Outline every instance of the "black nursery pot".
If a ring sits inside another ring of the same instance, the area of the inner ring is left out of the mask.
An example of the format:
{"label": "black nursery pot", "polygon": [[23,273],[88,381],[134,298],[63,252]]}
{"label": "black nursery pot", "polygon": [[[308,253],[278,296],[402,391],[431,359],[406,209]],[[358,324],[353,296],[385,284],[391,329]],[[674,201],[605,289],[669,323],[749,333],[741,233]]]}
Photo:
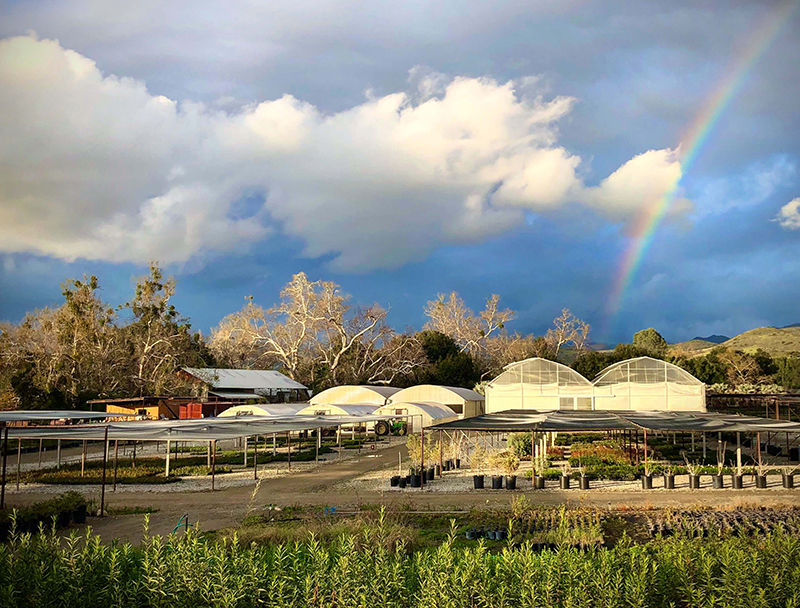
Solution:
{"label": "black nursery pot", "polygon": [[583,490],[589,490],[590,488],[590,482],[589,478],[585,476],[581,476],[580,479],[580,489]]}
{"label": "black nursery pot", "polygon": [[783,473],[782,478],[783,488],[790,489],[794,488],[794,474],[789,474]]}
{"label": "black nursery pot", "polygon": [[473,475],[473,481],[474,489],[484,489],[484,475]]}
{"label": "black nursery pot", "polygon": [[760,489],[764,489],[767,488],[767,477],[764,475],[757,475],[755,476],[756,488]]}
{"label": "black nursery pot", "polygon": [[436,465],[435,468],[435,476],[440,477],[442,472],[441,467],[440,465]]}
{"label": "black nursery pot", "polygon": [[652,483],[653,479],[652,475],[643,475],[641,479],[642,487],[642,489],[648,490],[653,488]]}
{"label": "black nursery pot", "polygon": [[560,478],[560,488],[563,489],[569,489],[570,487],[570,478],[571,477],[562,475]]}
{"label": "black nursery pot", "polygon": [[735,489],[742,489],[743,487],[743,476],[741,475],[737,475],[733,474],[731,475],[732,481],[732,488]]}
{"label": "black nursery pot", "polygon": [[417,488],[421,487],[422,480],[422,476],[420,475],[411,475],[410,486],[413,488]]}
{"label": "black nursery pot", "polygon": [[87,504],[81,504],[73,511],[72,515],[72,519],[74,523],[79,524],[85,524],[87,515]]}
{"label": "black nursery pot", "polygon": [[538,475],[536,476],[535,476],[533,481],[534,483],[534,489],[544,489],[545,487],[545,480],[544,476]]}
{"label": "black nursery pot", "polygon": [[455,459],[455,468],[458,469],[460,468],[460,464],[461,462],[459,458]]}
{"label": "black nursery pot", "polygon": [[503,476],[501,475],[493,475],[492,478],[492,489],[502,489],[503,485]]}
{"label": "black nursery pot", "polygon": [[724,479],[723,475],[719,474],[715,474],[711,476],[712,478],[712,484],[714,489],[724,489]]}
{"label": "black nursery pot", "polygon": [[65,528],[70,524],[72,515],[72,511],[59,511],[57,518],[57,528]]}
{"label": "black nursery pot", "polygon": [[689,478],[689,488],[692,489],[699,489],[700,487],[700,475],[690,475]]}
{"label": "black nursery pot", "polygon": [[390,480],[390,486],[393,487],[397,487],[399,484],[400,480],[400,476],[398,475],[396,476],[392,476]]}
{"label": "black nursery pot", "polygon": [[400,477],[398,483],[398,487],[402,489],[404,489],[407,485],[407,479],[404,477]]}
{"label": "black nursery pot", "polygon": [[515,490],[516,488],[516,483],[517,479],[516,475],[507,475],[505,478],[506,489],[511,490]]}
{"label": "black nursery pot", "polygon": [[432,467],[427,470],[426,482],[427,481],[433,481],[435,477],[435,469]]}
{"label": "black nursery pot", "polygon": [[667,489],[674,489],[675,487],[675,478],[673,474],[668,474],[664,475],[664,488]]}

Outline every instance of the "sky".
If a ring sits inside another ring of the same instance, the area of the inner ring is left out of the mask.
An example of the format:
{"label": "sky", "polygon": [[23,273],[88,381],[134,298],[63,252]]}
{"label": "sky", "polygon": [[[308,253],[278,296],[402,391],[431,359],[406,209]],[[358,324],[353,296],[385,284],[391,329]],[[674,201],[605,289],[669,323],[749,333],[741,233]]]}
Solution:
{"label": "sky", "polygon": [[116,305],[129,299],[135,281],[155,259],[177,280],[176,306],[203,334],[243,305],[246,295],[269,307],[295,272],[337,282],[355,303],[384,305],[395,328],[422,328],[424,305],[438,294],[456,291],[477,311],[494,292],[517,314],[508,330],[542,335],[564,307],[591,324],[593,342],[627,342],[637,330],[655,326],[670,342],[800,322],[800,0],[731,2],[540,0],[374,2],[119,2],[115,0],[0,1],[0,320],[16,322],[32,309],[61,303],[61,281],[97,274],[105,300]]}

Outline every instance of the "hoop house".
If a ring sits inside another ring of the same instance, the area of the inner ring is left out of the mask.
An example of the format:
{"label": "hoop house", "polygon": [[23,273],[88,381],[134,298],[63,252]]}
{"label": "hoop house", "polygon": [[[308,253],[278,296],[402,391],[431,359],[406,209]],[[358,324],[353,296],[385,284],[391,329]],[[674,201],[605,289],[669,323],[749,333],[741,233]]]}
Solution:
{"label": "hoop house", "polygon": [[486,386],[486,413],[515,409],[554,410],[594,410],[594,401],[595,387],[585,377],[568,367],[556,362],[540,358],[532,358],[506,365],[504,372]]}
{"label": "hoop house", "polygon": [[606,410],[641,410],[682,411],[706,411],[705,392],[705,385],[686,371],[670,363],[648,357],[639,357],[614,364],[601,371],[593,383],[596,388],[596,408]]}

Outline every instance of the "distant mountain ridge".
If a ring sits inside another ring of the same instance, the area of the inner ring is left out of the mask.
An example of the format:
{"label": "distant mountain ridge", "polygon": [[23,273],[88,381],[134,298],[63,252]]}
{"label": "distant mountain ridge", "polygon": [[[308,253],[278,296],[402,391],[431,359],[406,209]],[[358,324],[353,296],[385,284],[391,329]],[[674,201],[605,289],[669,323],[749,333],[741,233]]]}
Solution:
{"label": "distant mountain ridge", "polygon": [[727,341],[731,339],[731,338],[727,336],[714,334],[707,337],[696,337],[691,340],[692,342],[695,341],[709,342],[715,344],[720,344]]}

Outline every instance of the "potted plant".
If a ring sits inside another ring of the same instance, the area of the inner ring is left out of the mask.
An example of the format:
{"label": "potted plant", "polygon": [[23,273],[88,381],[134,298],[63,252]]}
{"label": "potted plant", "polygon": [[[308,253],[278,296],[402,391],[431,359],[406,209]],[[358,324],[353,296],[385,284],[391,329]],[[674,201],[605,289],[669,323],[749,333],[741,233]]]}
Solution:
{"label": "potted plant", "polygon": [[685,452],[681,450],[681,454],[683,457],[685,462],[685,466],[689,475],[689,489],[700,489],[700,466],[697,462],[693,463],[689,461]]}
{"label": "potted plant", "polygon": [[723,472],[726,443],[722,442],[718,443],[716,452],[717,456],[717,473],[712,475],[712,484],[714,489],[720,489],[724,488],[724,481]]}
{"label": "potted plant", "polygon": [[502,452],[498,451],[494,451],[489,458],[489,463],[492,470],[492,489],[502,489],[503,485],[502,465],[503,457]]}
{"label": "potted plant", "polygon": [[757,489],[767,489],[767,473],[769,466],[763,459],[759,459],[759,461],[756,466],[755,484]]}
{"label": "potted plant", "polygon": [[412,434],[407,436],[406,445],[409,459],[411,463],[410,474],[410,486],[414,488],[419,488],[422,484],[422,473],[423,448],[421,440],[417,434]]}
{"label": "potted plant", "polygon": [[560,487],[563,491],[570,488],[570,474],[571,468],[568,462],[561,466],[562,471],[560,478]]}
{"label": "potted plant", "polygon": [[424,446],[425,454],[425,459],[429,464],[426,471],[426,481],[433,481],[436,475],[436,469],[433,463],[438,459],[440,453],[439,444],[438,442],[430,441]]}
{"label": "potted plant", "polygon": [[487,458],[487,453],[481,446],[476,445],[470,456],[470,467],[473,471],[473,479],[474,489],[484,489],[484,475],[483,470],[485,466]]}
{"label": "potted plant", "polygon": [[579,481],[581,490],[590,490],[590,482],[589,478],[586,473],[587,473],[585,466],[580,466],[578,470],[580,471],[580,477]]}
{"label": "potted plant", "polygon": [[794,488],[794,475],[799,467],[796,466],[788,469],[783,469],[781,473],[782,475],[782,482],[783,488],[790,489]]}
{"label": "potted plant", "polygon": [[532,478],[534,489],[545,489],[545,481],[544,474],[548,467],[548,461],[545,455],[540,452],[533,460],[534,466]]}
{"label": "potted plant", "polygon": [[665,467],[663,477],[664,475],[664,489],[675,489],[675,467],[670,464]]}
{"label": "potted plant", "polygon": [[653,476],[649,466],[649,462],[644,462],[644,472],[642,476],[641,481],[642,489],[647,490],[652,489]]}
{"label": "potted plant", "polygon": [[505,475],[505,481],[506,489],[511,490],[515,490],[517,477],[515,474],[519,466],[520,462],[519,458],[512,450],[508,450],[501,452],[500,463],[501,468]]}

